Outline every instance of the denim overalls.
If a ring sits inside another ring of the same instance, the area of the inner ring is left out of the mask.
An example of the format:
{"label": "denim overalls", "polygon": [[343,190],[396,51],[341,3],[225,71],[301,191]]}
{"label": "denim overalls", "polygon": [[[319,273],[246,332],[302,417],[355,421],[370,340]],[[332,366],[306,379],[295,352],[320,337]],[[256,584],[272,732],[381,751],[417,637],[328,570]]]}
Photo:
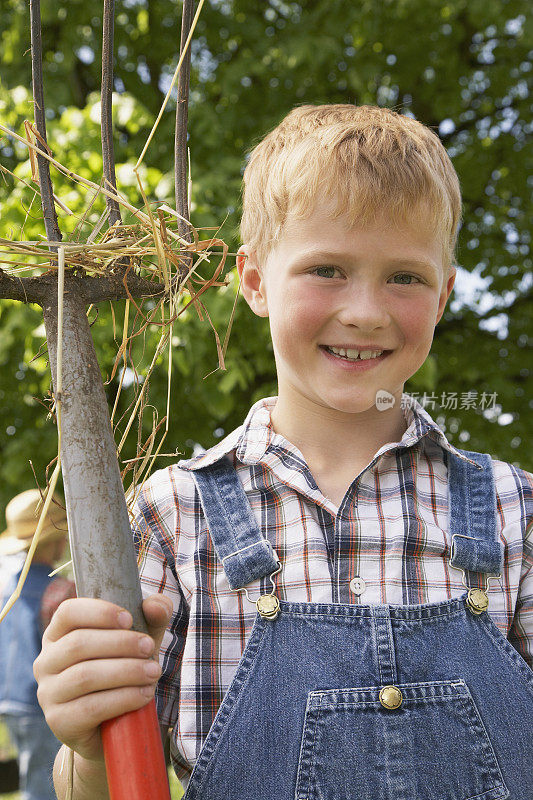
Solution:
{"label": "denim overalls", "polygon": [[[448,601],[415,605],[314,603],[278,601],[273,588],[257,600],[258,613],[236,672],[206,738],[190,778],[184,800],[500,800],[533,800],[533,672],[485,611],[487,575],[500,576],[504,552],[496,536],[496,503],[490,456],[462,451],[476,466],[450,453],[448,461],[451,554],[450,565],[462,571],[466,592]],[[239,590],[252,581],[272,575],[281,569],[274,550],[260,531],[237,474],[227,458],[193,472],[214,546],[232,589]]]}

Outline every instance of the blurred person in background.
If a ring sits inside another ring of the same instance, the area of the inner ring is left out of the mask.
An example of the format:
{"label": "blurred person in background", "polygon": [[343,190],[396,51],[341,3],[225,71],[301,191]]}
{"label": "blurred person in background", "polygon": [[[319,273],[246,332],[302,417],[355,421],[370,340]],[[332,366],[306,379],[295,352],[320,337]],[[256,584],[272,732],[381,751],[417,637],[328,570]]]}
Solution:
{"label": "blurred person in background", "polygon": [[[53,614],[63,600],[76,596],[74,582],[62,577],[48,577],[64,554],[67,542],[67,520],[60,498],[54,494],[27,577],[19,597],[0,625],[0,718],[7,726],[12,742],[18,752],[19,784],[22,800],[55,800],[52,778],[52,766],[60,744],[49,728],[37,700],[37,685],[33,673],[33,662],[42,648],[42,635]],[[14,497],[6,507],[7,528],[0,536],[0,610],[16,588],[38,521],[41,496],[39,490],[28,490]]]}

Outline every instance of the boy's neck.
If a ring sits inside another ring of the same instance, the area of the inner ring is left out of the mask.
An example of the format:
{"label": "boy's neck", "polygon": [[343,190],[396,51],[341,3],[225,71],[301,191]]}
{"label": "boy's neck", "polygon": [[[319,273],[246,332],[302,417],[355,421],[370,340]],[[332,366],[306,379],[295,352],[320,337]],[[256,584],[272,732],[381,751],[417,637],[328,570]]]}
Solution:
{"label": "boy's neck", "polygon": [[300,450],[314,475],[327,471],[334,473],[359,472],[370,462],[377,451],[387,443],[400,441],[407,426],[400,404],[401,393],[397,396],[394,408],[379,412],[375,406],[361,413],[349,414],[315,404],[300,395],[289,397],[287,392],[281,392],[271,414],[272,425],[275,432],[283,436]]}

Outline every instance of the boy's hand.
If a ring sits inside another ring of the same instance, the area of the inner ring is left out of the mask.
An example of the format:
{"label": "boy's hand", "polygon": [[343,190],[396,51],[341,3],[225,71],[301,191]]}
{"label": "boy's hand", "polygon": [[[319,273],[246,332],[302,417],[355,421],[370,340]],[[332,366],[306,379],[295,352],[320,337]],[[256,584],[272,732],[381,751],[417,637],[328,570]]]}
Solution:
{"label": "boy's hand", "polygon": [[54,615],[44,634],[42,651],[34,663],[34,674],[38,684],[38,700],[44,712],[47,723],[58,739],[89,761],[103,761],[103,751],[99,728],[103,721],[140,708],[151,700],[160,671],[157,661],[157,654],[172,611],[171,600],[162,595],[153,595],[143,601],[143,611],[149,627],[150,637],[130,630],[132,622],[130,614],[112,603],[97,599],[79,598],[64,601]]}

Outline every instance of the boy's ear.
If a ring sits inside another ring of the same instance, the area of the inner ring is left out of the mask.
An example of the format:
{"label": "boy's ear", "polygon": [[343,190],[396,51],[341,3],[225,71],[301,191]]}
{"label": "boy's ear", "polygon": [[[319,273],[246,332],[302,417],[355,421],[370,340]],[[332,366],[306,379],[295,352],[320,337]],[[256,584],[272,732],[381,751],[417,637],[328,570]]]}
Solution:
{"label": "boy's ear", "polygon": [[437,313],[436,324],[439,322],[443,314],[448,299],[452,291],[455,281],[457,271],[455,267],[451,266],[447,276],[446,281],[443,285],[439,299],[439,303]]}
{"label": "boy's ear", "polygon": [[258,265],[255,252],[251,250],[245,244],[239,248],[237,255],[237,267],[241,283],[241,290],[244,297],[251,309],[257,316],[264,317],[268,317],[268,307],[266,295],[266,287],[262,268]]}

